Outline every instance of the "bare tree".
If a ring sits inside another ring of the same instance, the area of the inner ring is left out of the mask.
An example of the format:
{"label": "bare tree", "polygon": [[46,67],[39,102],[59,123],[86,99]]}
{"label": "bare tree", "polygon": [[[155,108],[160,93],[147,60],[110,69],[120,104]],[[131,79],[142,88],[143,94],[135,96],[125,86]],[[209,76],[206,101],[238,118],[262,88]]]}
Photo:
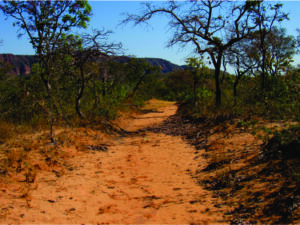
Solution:
{"label": "bare tree", "polygon": [[[85,74],[84,68],[86,64],[95,61],[95,58],[100,57],[106,61],[111,60],[114,55],[122,49],[122,43],[107,43],[108,38],[112,31],[104,31],[94,30],[94,34],[89,34],[83,35],[83,50],[78,52],[80,54],[76,56],[76,60],[75,64],[80,70],[80,75],[78,93],[76,99],[75,109],[79,117],[84,118],[84,114],[80,110],[80,102],[83,96],[85,87],[86,79],[90,79],[93,75],[93,72],[89,72]],[[106,74],[101,75],[105,78]],[[104,69],[104,73],[106,73],[106,69]]]}
{"label": "bare tree", "polygon": [[235,72],[236,76],[233,86],[233,95],[235,103],[236,105],[237,101],[237,88],[240,80],[247,74],[255,75],[255,72],[257,68],[257,62],[250,57],[249,55],[249,51],[251,43],[251,39],[247,38],[236,44],[229,49],[225,55],[226,59],[226,60],[230,65],[234,67]]}
{"label": "bare tree", "polygon": [[170,20],[169,25],[173,30],[173,36],[170,40],[168,46],[172,46],[176,44],[181,44],[185,45],[189,43],[193,44],[197,53],[201,55],[205,54],[209,54],[215,70],[214,76],[216,89],[215,90],[215,103],[217,107],[221,106],[220,67],[221,69],[223,55],[226,50],[235,44],[247,37],[258,25],[255,19],[256,15],[254,10],[259,3],[255,1],[237,2],[230,2],[210,0],[203,0],[201,1],[193,1],[181,3],[173,1],[169,1],[166,5],[160,6],[155,6],[149,3],[145,3],[145,10],[139,15],[127,15],[127,18],[122,22],[127,23],[133,21],[136,25],[142,23],[146,22],[152,18],[155,14],[161,14],[169,16]]}
{"label": "bare tree", "polygon": [[[87,81],[96,76],[100,72],[88,66],[93,63],[103,63],[108,60],[111,60],[118,51],[119,53],[122,48],[122,43],[112,43],[108,42],[109,35],[113,32],[109,31],[101,30],[93,30],[93,34],[84,34],[80,36],[70,35],[60,40],[60,47],[56,53],[56,55],[60,55],[62,62],[67,57],[67,69],[72,68],[66,73],[71,73],[76,80],[77,86],[77,92],[75,102],[75,109],[77,114],[81,119],[85,118],[84,114],[80,111],[80,103],[83,96]],[[106,76],[103,73],[102,76]]]}

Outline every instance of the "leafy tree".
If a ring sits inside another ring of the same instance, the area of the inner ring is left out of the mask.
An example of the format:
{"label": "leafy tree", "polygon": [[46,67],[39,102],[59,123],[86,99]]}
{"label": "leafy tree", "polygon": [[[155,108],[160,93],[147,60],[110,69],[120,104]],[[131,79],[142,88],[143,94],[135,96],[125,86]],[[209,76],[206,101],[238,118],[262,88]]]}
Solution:
{"label": "leafy tree", "polygon": [[171,72],[170,72],[168,76],[165,80],[166,86],[168,87],[170,94],[172,100],[181,101],[187,100],[185,99],[190,96],[194,94],[192,93],[193,87],[193,79],[189,70],[175,70]]}
{"label": "leafy tree", "polygon": [[41,74],[41,77],[45,85],[47,91],[50,96],[51,86],[50,79],[52,75],[52,71],[54,64],[53,54],[62,35],[69,32],[72,28],[79,27],[86,28],[91,12],[91,8],[87,1],[3,1],[0,7],[4,14],[11,17],[16,21],[12,24],[21,28],[19,35],[27,34],[34,49],[35,49],[40,65],[46,71]]}
{"label": "leafy tree", "polygon": [[256,70],[252,70],[252,75],[260,75],[261,79],[261,90],[265,91],[272,87],[271,83],[268,81],[270,76],[274,81],[279,75],[283,75],[283,74],[293,61],[293,57],[296,52],[296,42],[293,36],[287,36],[285,29],[281,28],[273,27],[273,29],[265,36],[264,40],[263,49],[261,49],[261,42],[260,33],[258,32],[253,33],[250,40],[250,44],[247,45],[247,47],[242,47],[245,49],[250,61],[252,61],[255,65]]}
{"label": "leafy tree", "polygon": [[131,87],[131,92],[128,97],[132,97],[135,95],[142,83],[145,79],[146,77],[151,75],[156,74],[159,72],[159,68],[148,63],[145,60],[137,59],[132,58],[127,65],[127,74],[128,74],[126,79],[129,83]]}
{"label": "leafy tree", "polygon": [[272,32],[271,31],[267,37],[268,45],[268,51],[266,56],[267,62],[266,64],[268,73],[269,74],[273,77],[275,76],[282,75],[282,72],[286,71],[287,68],[293,60],[294,59],[292,59],[295,53],[295,46],[296,44],[293,36],[287,36],[286,34],[286,30],[282,28],[277,28],[275,27]]}
{"label": "leafy tree", "polygon": [[199,83],[199,80],[203,79],[206,76],[210,74],[210,71],[208,67],[204,65],[203,58],[202,56],[201,60],[199,60],[195,58],[188,58],[186,61],[187,65],[191,68],[191,71],[193,79],[193,93],[195,97],[196,95],[196,90]]}
{"label": "leafy tree", "polygon": [[4,81],[3,80],[5,79],[5,75],[12,69],[12,66],[8,63],[0,61],[0,80]]}
{"label": "leafy tree", "polygon": [[56,75],[55,70],[57,63],[56,58],[54,53],[57,48],[61,38],[69,33],[72,28],[86,28],[89,17],[91,14],[91,8],[87,1],[79,1],[4,1],[0,6],[0,8],[4,14],[15,19],[13,25],[20,28],[19,35],[27,34],[32,45],[36,53],[40,67],[39,74],[44,84],[47,99],[49,104],[47,108],[47,111],[49,115],[51,139],[53,142],[52,133],[53,121],[52,108],[58,113],[59,113],[57,104],[53,101],[52,94],[52,84],[53,78]]}

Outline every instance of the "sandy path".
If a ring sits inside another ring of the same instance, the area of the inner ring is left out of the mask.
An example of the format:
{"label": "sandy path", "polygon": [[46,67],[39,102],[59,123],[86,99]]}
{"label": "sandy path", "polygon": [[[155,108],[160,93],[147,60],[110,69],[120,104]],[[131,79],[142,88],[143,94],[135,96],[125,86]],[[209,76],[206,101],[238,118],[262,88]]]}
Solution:
{"label": "sandy path", "polygon": [[[75,157],[69,162],[71,166],[61,177],[52,172],[41,172],[37,178],[37,188],[31,192],[31,199],[28,207],[24,198],[13,198],[6,205],[7,215],[0,219],[0,223],[97,223],[129,223],[133,224],[150,223],[186,224],[199,223],[221,223],[223,217],[220,209],[215,207],[218,200],[212,197],[211,193],[200,187],[192,177],[198,167],[195,161],[194,149],[179,138],[146,132],[126,137],[115,138],[107,152],[91,151]],[[162,121],[176,112],[175,104],[162,109],[161,112],[141,115],[128,123],[126,129],[134,131]]]}

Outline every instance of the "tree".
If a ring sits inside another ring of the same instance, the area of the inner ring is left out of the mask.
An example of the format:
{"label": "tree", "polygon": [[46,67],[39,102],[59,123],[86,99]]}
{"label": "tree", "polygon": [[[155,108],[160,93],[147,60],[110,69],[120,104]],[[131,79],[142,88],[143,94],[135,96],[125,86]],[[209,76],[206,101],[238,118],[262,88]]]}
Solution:
{"label": "tree", "polygon": [[293,57],[296,52],[295,51],[296,41],[295,41],[293,36],[290,36],[286,35],[286,31],[284,28],[280,28],[274,27],[274,29],[269,34],[267,37],[268,50],[266,56],[266,65],[268,73],[271,77],[282,75],[282,74],[290,64],[292,61],[293,63]]}
{"label": "tree", "polygon": [[[6,74],[11,68],[11,67],[12,66],[7,63],[0,61],[0,81],[4,79],[3,78]],[[0,40],[0,47],[3,43],[3,40]]]}
{"label": "tree", "polygon": [[160,71],[159,67],[154,66],[144,60],[140,59],[136,59],[132,58],[126,66],[127,74],[126,79],[129,84],[131,88],[131,92],[128,97],[129,98],[134,96],[138,90],[142,83],[146,77],[151,75],[152,74],[156,74]]}
{"label": "tree", "polygon": [[261,35],[259,31],[252,34],[251,41],[250,39],[251,44],[244,48],[246,51],[250,60],[254,61],[257,66],[257,71],[260,75],[262,80],[261,87],[264,91],[268,86],[268,77],[276,77],[282,74],[288,67],[292,61],[293,56],[296,52],[296,41],[293,36],[288,36],[285,29],[281,28],[274,27],[264,36],[263,50],[261,43]]}
{"label": "tree", "polygon": [[249,53],[249,49],[251,49],[251,38],[250,37],[244,39],[238,43],[229,48],[230,49],[226,52],[224,61],[225,61],[232,66],[233,66],[236,75],[235,80],[233,86],[233,97],[236,105],[238,96],[237,93],[237,88],[240,81],[246,74],[256,74],[252,71],[256,71],[257,65],[256,61],[251,57],[251,53]]}
{"label": "tree", "polygon": [[231,46],[247,37],[258,25],[255,20],[255,13],[254,9],[257,5],[259,3],[255,1],[237,2],[231,2],[207,0],[197,1],[185,2],[181,4],[174,1],[169,1],[167,5],[160,7],[156,7],[149,3],[145,3],[145,11],[140,15],[128,15],[126,19],[122,22],[126,23],[132,21],[136,24],[140,24],[149,20],[156,14],[163,14],[169,16],[170,18],[169,26],[174,29],[173,37],[170,40],[168,46],[172,46],[180,43],[184,45],[190,43],[194,45],[197,53],[201,55],[205,54],[205,53],[209,55],[213,64],[215,71],[214,77],[215,81],[215,105],[220,108],[221,104],[220,70],[222,63],[222,58],[225,51]]}
{"label": "tree", "polygon": [[0,7],[4,14],[11,17],[16,21],[12,24],[21,28],[19,35],[27,34],[39,60],[40,65],[45,71],[41,76],[49,96],[51,91],[51,86],[50,79],[52,75],[51,72],[53,64],[53,60],[52,56],[62,35],[69,32],[73,28],[77,27],[86,28],[89,17],[91,12],[91,8],[87,1],[5,1]]}
{"label": "tree", "polygon": [[15,19],[13,25],[20,28],[19,36],[27,34],[36,54],[40,68],[40,77],[43,81],[46,92],[46,98],[48,101],[47,111],[49,116],[51,141],[53,141],[52,133],[53,123],[53,110],[59,114],[58,108],[52,98],[52,80],[55,75],[56,58],[54,53],[63,35],[67,35],[72,28],[85,28],[91,14],[91,8],[87,1],[77,1],[4,1],[0,6],[0,8],[4,14]]}
{"label": "tree", "polygon": [[258,25],[258,29],[254,34],[255,39],[258,41],[258,44],[255,51],[260,53],[260,61],[259,65],[261,72],[261,89],[265,91],[266,84],[266,80],[268,75],[267,68],[267,55],[268,49],[267,38],[270,33],[271,33],[276,22],[280,22],[284,20],[284,19],[288,19],[287,14],[281,12],[282,4],[277,3],[273,5],[269,3],[265,5],[262,1],[258,1],[257,7],[255,8],[256,16],[256,22]]}
{"label": "tree", "polygon": [[55,53],[56,53],[57,57],[61,57],[60,61],[64,62],[63,68],[69,70],[64,73],[70,75],[76,80],[77,92],[75,102],[75,109],[78,116],[83,119],[85,117],[80,108],[80,103],[83,96],[86,84],[91,78],[96,77],[99,72],[99,70],[92,69],[89,65],[96,63],[99,58],[103,61],[111,60],[115,53],[121,49],[122,47],[121,43],[107,43],[108,38],[111,33],[110,31],[98,30],[94,30],[94,34],[86,34],[79,36],[72,35],[64,36],[61,40],[60,46]]}
{"label": "tree", "polygon": [[202,59],[200,60],[195,59],[197,58],[188,58],[186,61],[187,64],[190,68],[191,66],[191,71],[193,79],[193,94],[195,98],[196,96],[196,89],[199,83],[199,79],[200,80],[206,77],[204,77],[204,76],[210,73],[209,68],[205,66],[205,65]]}

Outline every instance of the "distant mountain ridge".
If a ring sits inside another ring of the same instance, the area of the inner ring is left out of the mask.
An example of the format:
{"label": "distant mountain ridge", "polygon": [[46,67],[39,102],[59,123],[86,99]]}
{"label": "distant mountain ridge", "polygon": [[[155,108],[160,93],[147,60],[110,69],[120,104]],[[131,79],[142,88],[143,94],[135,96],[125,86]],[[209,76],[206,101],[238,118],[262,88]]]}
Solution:
{"label": "distant mountain ridge", "polygon": [[155,66],[157,66],[161,68],[162,73],[167,73],[173,71],[174,69],[181,70],[179,69],[183,69],[187,66],[180,66],[172,63],[164,59],[158,58],[141,58],[147,61],[149,63]]}
{"label": "distant mountain ridge", "polygon": [[5,54],[0,54],[0,61],[8,63],[12,66],[12,68],[9,72],[9,74],[16,75],[27,75],[31,73],[31,68],[33,64],[37,62],[37,61],[34,56],[30,55],[23,55]]}
{"label": "distant mountain ridge", "polygon": [[[37,62],[37,59],[32,55],[24,55],[4,54],[0,54],[0,61],[3,61],[10,64],[13,67],[9,74],[16,75],[29,75],[31,72],[31,68],[33,64]],[[186,66],[180,66],[172,63],[167,60],[159,58],[141,58],[139,59],[143,59],[149,63],[160,68],[162,73],[166,73],[170,72],[175,69],[179,70],[184,68]],[[125,63],[129,61],[131,57],[125,56],[120,56],[115,59],[116,61]]]}

